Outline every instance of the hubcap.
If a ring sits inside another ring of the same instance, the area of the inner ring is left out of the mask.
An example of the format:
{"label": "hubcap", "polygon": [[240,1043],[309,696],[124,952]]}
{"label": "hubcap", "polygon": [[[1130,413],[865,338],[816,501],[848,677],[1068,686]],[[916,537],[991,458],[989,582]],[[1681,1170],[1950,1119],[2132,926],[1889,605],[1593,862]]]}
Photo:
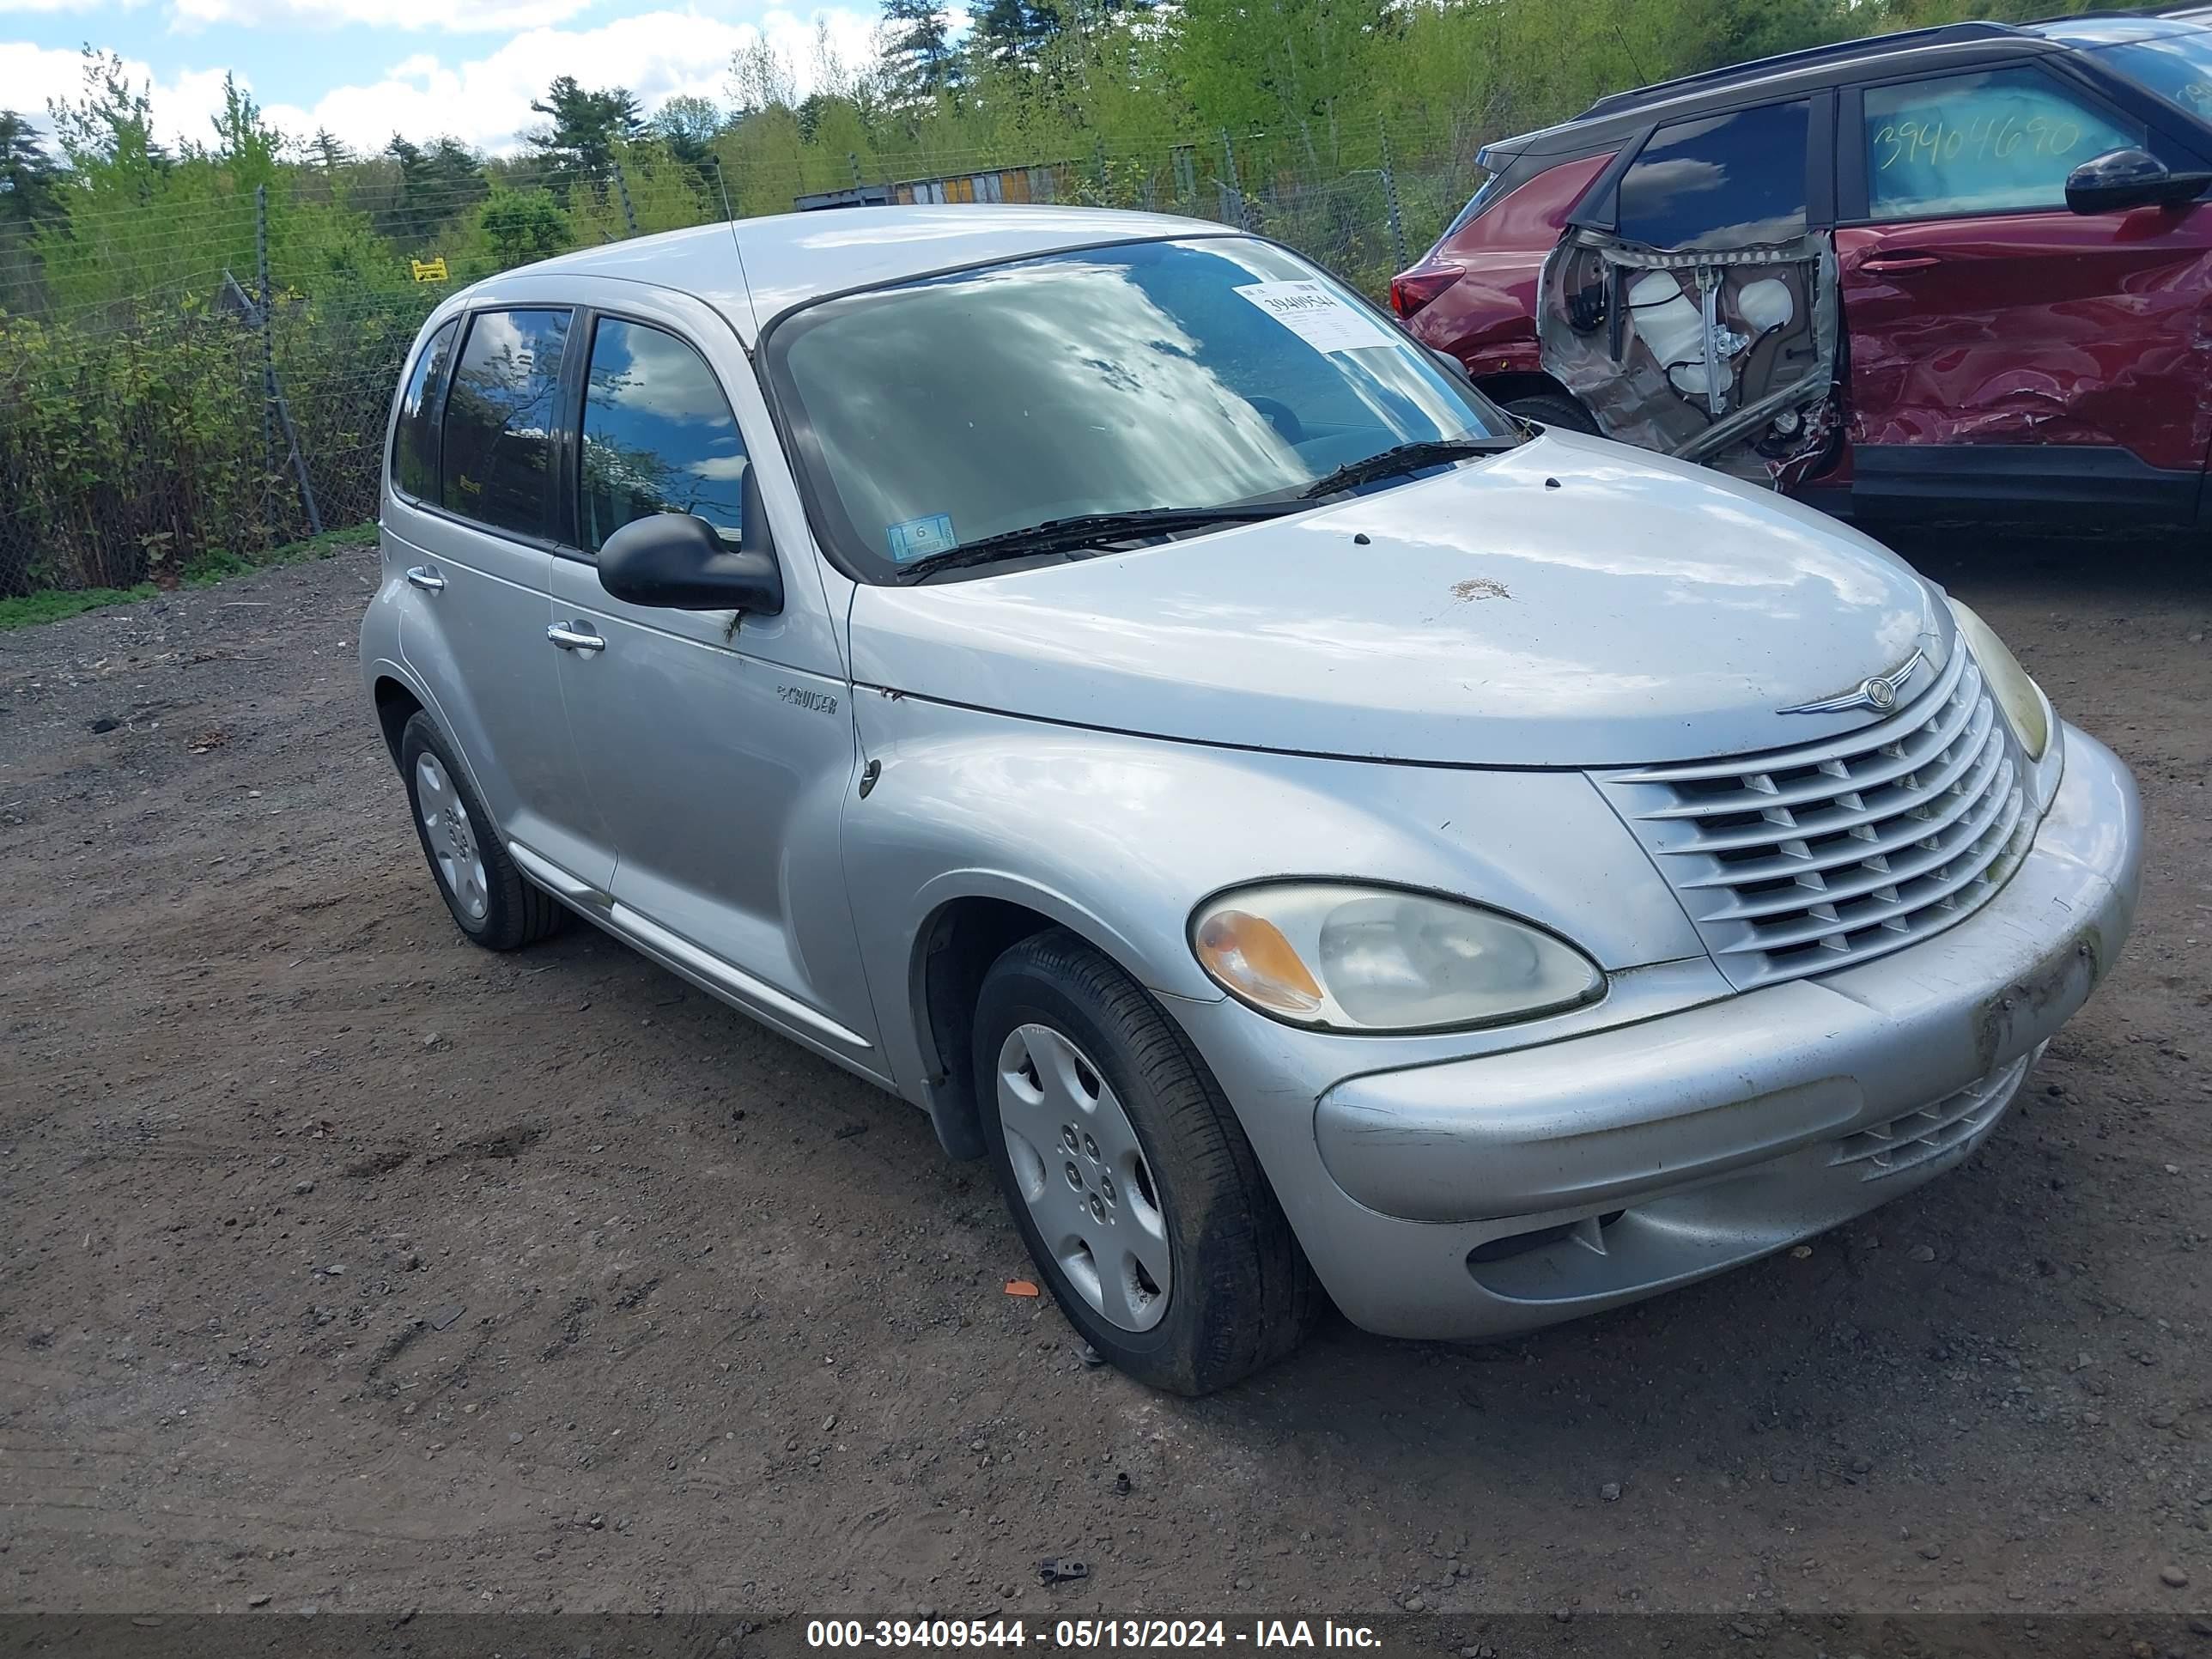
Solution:
{"label": "hubcap", "polygon": [[488,909],[488,883],[473,824],[448,775],[435,755],[427,752],[419,757],[416,771],[416,804],[431,855],[442,884],[471,920],[483,920]]}
{"label": "hubcap", "polygon": [[1024,1024],[1008,1036],[999,1055],[997,1097],[1000,1118],[1012,1170],[1044,1244],[1085,1302],[1113,1325],[1133,1333],[1150,1329],[1165,1315],[1170,1287],[1170,1255],[1156,1185],[1128,1116],[1096,1066],[1066,1037],[1046,1025]]}

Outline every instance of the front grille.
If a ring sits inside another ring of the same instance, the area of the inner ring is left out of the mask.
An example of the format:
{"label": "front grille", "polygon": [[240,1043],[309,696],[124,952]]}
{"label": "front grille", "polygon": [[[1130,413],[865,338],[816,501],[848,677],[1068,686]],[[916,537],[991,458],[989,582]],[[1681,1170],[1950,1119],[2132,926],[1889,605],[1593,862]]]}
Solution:
{"label": "front grille", "polygon": [[1857,732],[1802,747],[1723,760],[1602,773],[1597,780],[1671,882],[1723,973],[1738,989],[1826,972],[1915,943],[1970,915],[2008,879],[2033,836],[2024,759],[1962,642],[1930,688],[1906,708]]}
{"label": "front grille", "polygon": [[1832,1166],[1856,1166],[1862,1180],[1870,1182],[1898,1174],[1941,1157],[1975,1139],[1993,1123],[2013,1098],[2025,1074],[2042,1052],[2041,1046],[1942,1100],[1893,1120],[1854,1133],[1837,1144],[1830,1161]]}

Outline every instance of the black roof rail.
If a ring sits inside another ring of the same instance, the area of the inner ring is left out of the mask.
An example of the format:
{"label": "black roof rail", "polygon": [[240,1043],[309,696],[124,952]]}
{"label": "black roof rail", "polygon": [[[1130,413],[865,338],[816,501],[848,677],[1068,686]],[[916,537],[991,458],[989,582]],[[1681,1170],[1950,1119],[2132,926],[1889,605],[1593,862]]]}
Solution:
{"label": "black roof rail", "polygon": [[1755,81],[1793,70],[1910,48],[1973,40],[2011,36],[2021,32],[2011,25],[1990,21],[1969,21],[1917,28],[1820,46],[1686,76],[1601,97],[1574,119],[1587,120],[1621,113],[1675,94]]}

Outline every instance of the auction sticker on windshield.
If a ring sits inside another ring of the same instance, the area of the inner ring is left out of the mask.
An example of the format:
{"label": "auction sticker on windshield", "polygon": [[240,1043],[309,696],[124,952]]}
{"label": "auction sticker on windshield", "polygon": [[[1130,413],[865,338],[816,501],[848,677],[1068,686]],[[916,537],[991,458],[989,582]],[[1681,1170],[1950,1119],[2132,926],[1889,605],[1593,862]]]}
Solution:
{"label": "auction sticker on windshield", "polygon": [[1335,353],[1395,343],[1392,336],[1366,313],[1347,304],[1318,281],[1303,280],[1264,283],[1238,287],[1236,292],[1323,353]]}
{"label": "auction sticker on windshield", "polygon": [[942,514],[890,525],[886,530],[890,557],[896,563],[907,563],[953,550],[958,544],[950,515]]}

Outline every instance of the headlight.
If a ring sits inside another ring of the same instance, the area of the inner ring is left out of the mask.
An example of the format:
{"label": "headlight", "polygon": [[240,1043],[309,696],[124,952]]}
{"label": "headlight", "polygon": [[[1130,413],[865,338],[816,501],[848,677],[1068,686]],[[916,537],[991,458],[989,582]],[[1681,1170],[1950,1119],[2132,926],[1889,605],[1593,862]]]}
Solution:
{"label": "headlight", "polygon": [[1464,1027],[1525,1018],[1595,1000],[1605,989],[1603,973],[1576,949],[1530,925],[1474,905],[1406,890],[1334,884],[1284,883],[1237,889],[1210,900],[1192,917],[1192,948],[1207,975],[1232,995],[1267,1014],[1304,1026],[1372,1032],[1403,1032]]}
{"label": "headlight", "polygon": [[1966,605],[1954,598],[1949,602],[1968,648],[2031,761],[2040,761],[2051,742],[2051,713],[2039,689],[1992,629]]}

